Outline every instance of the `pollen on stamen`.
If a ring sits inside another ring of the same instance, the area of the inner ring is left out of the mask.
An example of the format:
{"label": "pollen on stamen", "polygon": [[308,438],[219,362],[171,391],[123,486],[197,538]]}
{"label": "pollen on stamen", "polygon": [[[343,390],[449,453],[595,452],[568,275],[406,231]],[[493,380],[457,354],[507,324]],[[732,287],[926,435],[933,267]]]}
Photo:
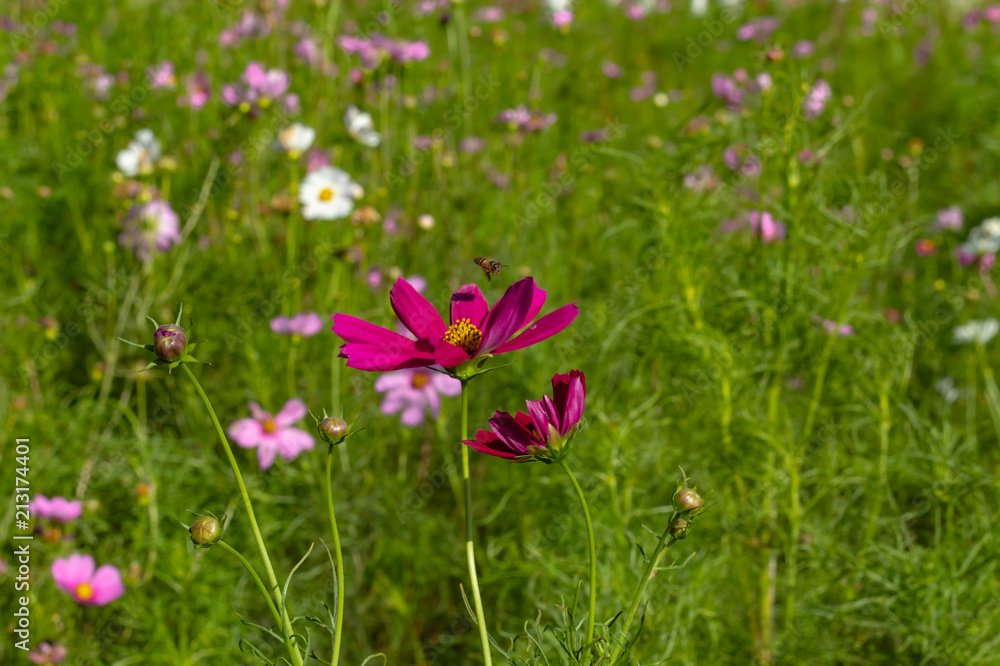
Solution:
{"label": "pollen on stamen", "polygon": [[482,337],[481,331],[467,318],[463,318],[454,323],[448,328],[444,337],[445,341],[462,348],[471,356],[478,351]]}

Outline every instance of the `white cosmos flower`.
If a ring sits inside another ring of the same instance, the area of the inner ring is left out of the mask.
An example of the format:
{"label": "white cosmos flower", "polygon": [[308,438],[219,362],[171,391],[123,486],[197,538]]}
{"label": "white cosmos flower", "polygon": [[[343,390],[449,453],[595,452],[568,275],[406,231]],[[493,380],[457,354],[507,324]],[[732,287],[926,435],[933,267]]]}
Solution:
{"label": "white cosmos flower", "polygon": [[362,111],[356,106],[352,104],[347,109],[344,116],[344,122],[349,135],[363,145],[370,147],[377,147],[381,141],[381,136],[378,132],[374,130],[374,124],[371,114]]}
{"label": "white cosmos flower", "polygon": [[351,180],[350,174],[331,166],[324,166],[308,174],[300,184],[299,201],[302,206],[302,216],[308,220],[336,220],[347,216],[353,211],[355,195],[361,188]]}
{"label": "white cosmos flower", "polygon": [[963,325],[955,327],[953,332],[954,340],[957,344],[966,344],[972,342],[979,344],[987,344],[1000,330],[1000,323],[995,319],[992,318],[983,320],[973,320]]}
{"label": "white cosmos flower", "polygon": [[116,166],[121,173],[127,177],[134,177],[138,175],[151,173],[156,162],[161,155],[161,143],[149,128],[137,130],[133,139],[126,148],[119,152],[116,157]]}
{"label": "white cosmos flower", "polygon": [[316,131],[312,128],[299,123],[296,123],[278,133],[278,140],[282,148],[291,155],[299,155],[309,149],[316,137]]}
{"label": "white cosmos flower", "polygon": [[935,381],[934,386],[940,396],[945,402],[950,404],[956,402],[959,396],[959,392],[955,385],[954,380],[949,376],[944,376]]}

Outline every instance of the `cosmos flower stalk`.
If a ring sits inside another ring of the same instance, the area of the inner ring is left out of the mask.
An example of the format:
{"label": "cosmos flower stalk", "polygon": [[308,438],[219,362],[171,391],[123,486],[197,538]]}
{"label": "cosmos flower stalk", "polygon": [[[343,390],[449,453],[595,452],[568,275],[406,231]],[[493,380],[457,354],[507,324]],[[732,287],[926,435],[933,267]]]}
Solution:
{"label": "cosmos flower stalk", "polygon": [[585,374],[575,369],[565,374],[555,374],[552,379],[553,396],[544,396],[539,400],[526,402],[528,413],[518,412],[515,416],[498,410],[489,421],[492,430],[479,430],[474,440],[464,440],[463,444],[478,451],[514,462],[538,461],[559,464],[566,474],[580,502],[587,528],[590,569],[589,598],[589,611],[585,646],[589,649],[593,646],[596,615],[596,547],[592,520],[585,494],[575,476],[565,461],[583,415],[586,391]]}

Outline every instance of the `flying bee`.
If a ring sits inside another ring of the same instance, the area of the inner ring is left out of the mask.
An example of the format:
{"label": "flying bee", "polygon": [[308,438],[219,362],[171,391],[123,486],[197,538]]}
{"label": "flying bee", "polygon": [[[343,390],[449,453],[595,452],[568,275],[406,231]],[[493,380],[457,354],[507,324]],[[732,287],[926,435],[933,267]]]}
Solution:
{"label": "flying bee", "polygon": [[487,278],[487,279],[491,281],[493,275],[496,275],[500,273],[503,267],[501,263],[492,259],[483,257],[475,257],[474,261],[483,271]]}

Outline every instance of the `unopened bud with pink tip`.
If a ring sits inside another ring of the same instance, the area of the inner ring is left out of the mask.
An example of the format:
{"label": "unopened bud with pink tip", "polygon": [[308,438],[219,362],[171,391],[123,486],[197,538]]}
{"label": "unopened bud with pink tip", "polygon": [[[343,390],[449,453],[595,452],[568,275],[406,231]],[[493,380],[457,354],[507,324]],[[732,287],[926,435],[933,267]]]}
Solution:
{"label": "unopened bud with pink tip", "polygon": [[177,324],[166,324],[158,327],[154,334],[154,353],[160,358],[166,361],[171,362],[178,360],[183,356],[187,348],[188,342],[187,336],[184,328]]}
{"label": "unopened bud with pink tip", "polygon": [[326,417],[318,424],[318,429],[322,438],[327,442],[331,444],[337,444],[345,438],[349,431],[349,427],[347,423],[343,418],[335,417]]}

